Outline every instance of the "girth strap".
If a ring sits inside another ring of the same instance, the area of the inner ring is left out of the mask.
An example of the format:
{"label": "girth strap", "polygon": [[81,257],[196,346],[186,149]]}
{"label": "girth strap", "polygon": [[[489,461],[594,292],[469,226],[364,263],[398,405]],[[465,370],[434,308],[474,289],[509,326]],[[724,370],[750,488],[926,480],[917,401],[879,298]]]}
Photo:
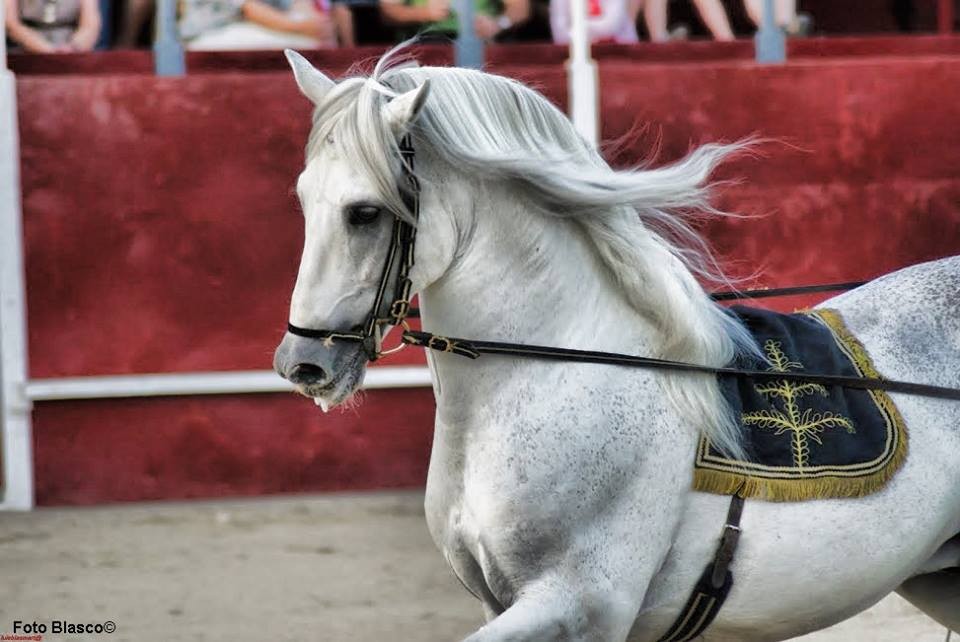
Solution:
{"label": "girth strap", "polygon": [[732,496],[726,520],[714,557],[704,570],[680,614],[665,635],[660,638],[658,642],[686,642],[697,637],[711,624],[723,605],[733,585],[733,577],[730,567],[741,535],[740,522],[744,501],[738,493]]}

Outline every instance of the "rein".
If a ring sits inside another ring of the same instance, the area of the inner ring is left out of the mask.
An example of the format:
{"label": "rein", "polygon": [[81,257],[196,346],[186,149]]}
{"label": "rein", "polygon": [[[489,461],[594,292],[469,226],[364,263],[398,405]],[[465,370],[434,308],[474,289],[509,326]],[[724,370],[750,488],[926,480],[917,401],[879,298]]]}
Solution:
{"label": "rein", "polygon": [[886,379],[840,375],[810,374],[795,372],[767,371],[726,367],[715,367],[690,363],[617,353],[580,350],[523,344],[467,340],[444,337],[430,333],[406,330],[401,337],[405,344],[419,346],[441,352],[457,354],[474,359],[486,354],[533,358],[545,360],[590,363],[740,377],[763,380],[786,380],[821,383],[826,385],[865,390],[879,390],[954,400],[960,400],[960,389]]}
{"label": "rein", "polygon": [[[769,380],[794,380],[862,390],[878,390],[960,401],[960,389],[878,378],[787,372],[766,371],[729,367],[718,367],[618,353],[581,350],[524,344],[473,340],[441,336],[427,332],[410,330],[405,322],[408,316],[419,317],[419,310],[409,306],[412,286],[409,275],[413,265],[419,207],[420,184],[414,173],[414,150],[409,133],[399,141],[403,182],[399,187],[401,198],[414,218],[412,224],[395,214],[391,242],[372,309],[362,325],[348,331],[304,328],[288,323],[287,332],[303,337],[323,340],[329,346],[336,340],[360,342],[370,362],[385,354],[382,350],[383,325],[403,325],[402,346],[410,345],[476,359],[485,354],[549,360],[600,364]],[[863,282],[842,283],[734,292],[719,292],[711,295],[714,300],[729,300],[844,290],[860,286]],[[385,298],[392,279],[394,283],[392,301]]]}

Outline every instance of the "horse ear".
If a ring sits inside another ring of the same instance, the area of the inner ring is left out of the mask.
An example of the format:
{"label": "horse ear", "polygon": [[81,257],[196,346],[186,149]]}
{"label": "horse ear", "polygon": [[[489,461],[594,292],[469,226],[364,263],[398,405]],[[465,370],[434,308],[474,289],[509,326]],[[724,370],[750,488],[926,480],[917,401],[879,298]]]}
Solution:
{"label": "horse ear", "polygon": [[399,95],[389,102],[385,108],[385,117],[395,136],[400,137],[404,135],[419,115],[429,93],[429,80],[426,80],[417,88]]}
{"label": "horse ear", "polygon": [[297,83],[302,93],[315,104],[319,104],[330,90],[335,86],[335,82],[314,67],[300,54],[287,48],[284,52],[291,66]]}

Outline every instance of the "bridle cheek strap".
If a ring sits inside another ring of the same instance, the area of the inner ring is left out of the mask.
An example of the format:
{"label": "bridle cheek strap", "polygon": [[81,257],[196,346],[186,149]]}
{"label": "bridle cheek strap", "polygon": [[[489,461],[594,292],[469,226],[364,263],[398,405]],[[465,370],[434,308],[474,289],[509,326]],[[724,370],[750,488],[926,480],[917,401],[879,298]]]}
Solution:
{"label": "bridle cheek strap", "polygon": [[[416,223],[419,219],[420,185],[414,173],[414,158],[415,154],[410,135],[406,134],[400,141],[401,169],[405,184],[400,187],[401,198],[412,216],[413,223],[407,222],[399,214],[395,215],[391,236],[392,240],[387,255],[373,305],[362,326],[349,330],[336,330],[303,328],[288,322],[287,331],[292,334],[303,337],[322,340],[330,347],[336,340],[360,342],[369,361],[376,361],[382,354],[383,325],[393,326],[403,324],[410,310],[410,301],[412,286],[410,275],[414,262],[416,234]],[[387,298],[392,281],[393,287],[392,298]]]}

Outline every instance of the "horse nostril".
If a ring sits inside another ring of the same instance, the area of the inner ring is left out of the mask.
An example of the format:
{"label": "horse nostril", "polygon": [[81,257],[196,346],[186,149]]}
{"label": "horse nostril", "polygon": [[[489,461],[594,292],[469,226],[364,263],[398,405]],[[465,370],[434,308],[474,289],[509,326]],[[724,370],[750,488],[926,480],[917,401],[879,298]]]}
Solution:
{"label": "horse nostril", "polygon": [[326,373],[324,369],[319,366],[308,363],[298,363],[289,373],[288,379],[295,384],[312,385],[323,382],[326,378]]}

